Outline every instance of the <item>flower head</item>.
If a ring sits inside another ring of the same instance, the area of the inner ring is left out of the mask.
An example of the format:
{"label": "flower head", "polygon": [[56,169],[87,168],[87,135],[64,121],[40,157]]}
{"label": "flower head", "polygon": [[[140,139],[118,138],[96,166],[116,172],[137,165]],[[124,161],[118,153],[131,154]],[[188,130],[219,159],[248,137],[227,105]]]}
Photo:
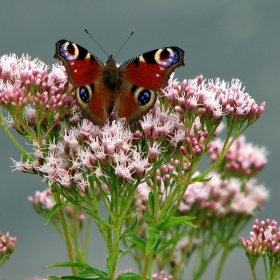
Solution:
{"label": "flower head", "polygon": [[[242,135],[236,139],[236,140],[232,145],[229,150],[226,154],[219,168],[220,172],[230,174],[234,174],[239,177],[243,177],[250,178],[254,176],[261,170],[262,170],[267,163],[267,158],[268,152],[265,147],[259,147],[250,142],[246,142],[246,138]],[[219,155],[222,151],[223,143],[221,139],[218,138],[211,142],[211,147],[208,152],[210,156],[211,161],[214,162],[218,159]]]}
{"label": "flower head", "polygon": [[280,227],[277,227],[277,222],[274,220],[270,221],[269,219],[260,222],[258,219],[256,219],[252,228],[249,239],[246,240],[244,237],[241,237],[241,243],[243,248],[245,249],[246,255],[252,267],[254,268],[257,261],[260,256],[269,258],[269,265],[271,276],[275,275],[276,276],[270,279],[278,279],[280,270],[279,262],[280,260]]}
{"label": "flower head", "polygon": [[0,267],[8,260],[13,252],[14,252],[15,246],[17,239],[16,237],[11,237],[9,233],[3,234],[1,230],[0,231]]}

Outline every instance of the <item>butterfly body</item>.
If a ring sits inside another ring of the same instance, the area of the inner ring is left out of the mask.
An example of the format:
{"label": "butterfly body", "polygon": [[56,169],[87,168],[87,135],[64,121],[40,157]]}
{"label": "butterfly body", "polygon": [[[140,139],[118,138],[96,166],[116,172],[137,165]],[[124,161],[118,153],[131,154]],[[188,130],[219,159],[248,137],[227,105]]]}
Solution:
{"label": "butterfly body", "polygon": [[103,125],[113,110],[116,111],[119,118],[125,118],[129,124],[138,120],[153,107],[156,100],[157,93],[160,89],[165,87],[170,76],[176,67],[184,66],[184,51],[177,47],[169,47],[155,50],[145,53],[127,61],[118,67],[111,54],[105,64],[91,53],[82,47],[72,42],[65,40],[61,40],[56,43],[56,52],[54,57],[61,60],[67,71],[70,83],[75,87],[77,104],[80,106],[84,116],[98,125]]}

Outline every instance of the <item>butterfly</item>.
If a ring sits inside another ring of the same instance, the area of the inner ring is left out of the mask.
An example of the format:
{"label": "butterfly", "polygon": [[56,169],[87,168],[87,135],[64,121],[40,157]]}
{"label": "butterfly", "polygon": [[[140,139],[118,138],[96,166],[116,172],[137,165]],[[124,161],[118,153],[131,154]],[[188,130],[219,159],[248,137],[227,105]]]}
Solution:
{"label": "butterfly", "polygon": [[125,118],[128,123],[131,124],[137,121],[153,107],[157,96],[157,92],[165,87],[171,74],[177,67],[184,66],[184,51],[178,47],[172,46],[153,50],[142,54],[125,62],[118,67],[112,55],[109,55],[106,65],[94,55],[84,48],[73,42],[66,40],[61,40],[56,43],[56,49],[54,57],[60,60],[65,67],[68,75],[69,82],[74,86],[76,95],[76,101],[80,108],[84,117],[90,119],[94,124],[103,125],[114,109],[117,114],[118,118]]}

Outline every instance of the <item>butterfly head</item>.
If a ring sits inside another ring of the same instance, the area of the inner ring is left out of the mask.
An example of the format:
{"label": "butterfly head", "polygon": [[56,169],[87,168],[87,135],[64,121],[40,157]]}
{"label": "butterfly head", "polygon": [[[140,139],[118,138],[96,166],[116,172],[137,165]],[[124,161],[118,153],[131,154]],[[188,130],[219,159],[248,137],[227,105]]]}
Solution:
{"label": "butterfly head", "polygon": [[113,55],[109,55],[106,63],[106,67],[113,67],[113,65],[116,66],[116,63],[113,57]]}

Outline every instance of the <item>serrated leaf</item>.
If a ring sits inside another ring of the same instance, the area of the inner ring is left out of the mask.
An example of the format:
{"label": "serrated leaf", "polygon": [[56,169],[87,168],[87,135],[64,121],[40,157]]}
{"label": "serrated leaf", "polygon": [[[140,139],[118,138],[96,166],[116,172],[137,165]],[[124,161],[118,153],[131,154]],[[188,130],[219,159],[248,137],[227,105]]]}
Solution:
{"label": "serrated leaf", "polygon": [[49,212],[46,218],[45,224],[43,225],[47,225],[50,220],[53,216],[58,210],[60,208],[67,206],[67,203],[61,203],[59,204],[55,204]]}
{"label": "serrated leaf", "polygon": [[124,231],[121,235],[120,237],[120,241],[122,239],[130,232],[134,229],[137,223],[137,216],[135,216],[132,221],[131,223]]}
{"label": "serrated leaf", "polygon": [[145,240],[144,240],[132,232],[131,232],[125,237],[125,241],[126,240],[143,250],[145,253],[146,244]]}
{"label": "serrated leaf", "polygon": [[183,216],[181,217],[171,217],[168,219],[164,221],[159,225],[158,229],[161,230],[175,226],[182,224],[190,226],[195,227],[195,225],[188,221],[195,219],[195,217]]}

